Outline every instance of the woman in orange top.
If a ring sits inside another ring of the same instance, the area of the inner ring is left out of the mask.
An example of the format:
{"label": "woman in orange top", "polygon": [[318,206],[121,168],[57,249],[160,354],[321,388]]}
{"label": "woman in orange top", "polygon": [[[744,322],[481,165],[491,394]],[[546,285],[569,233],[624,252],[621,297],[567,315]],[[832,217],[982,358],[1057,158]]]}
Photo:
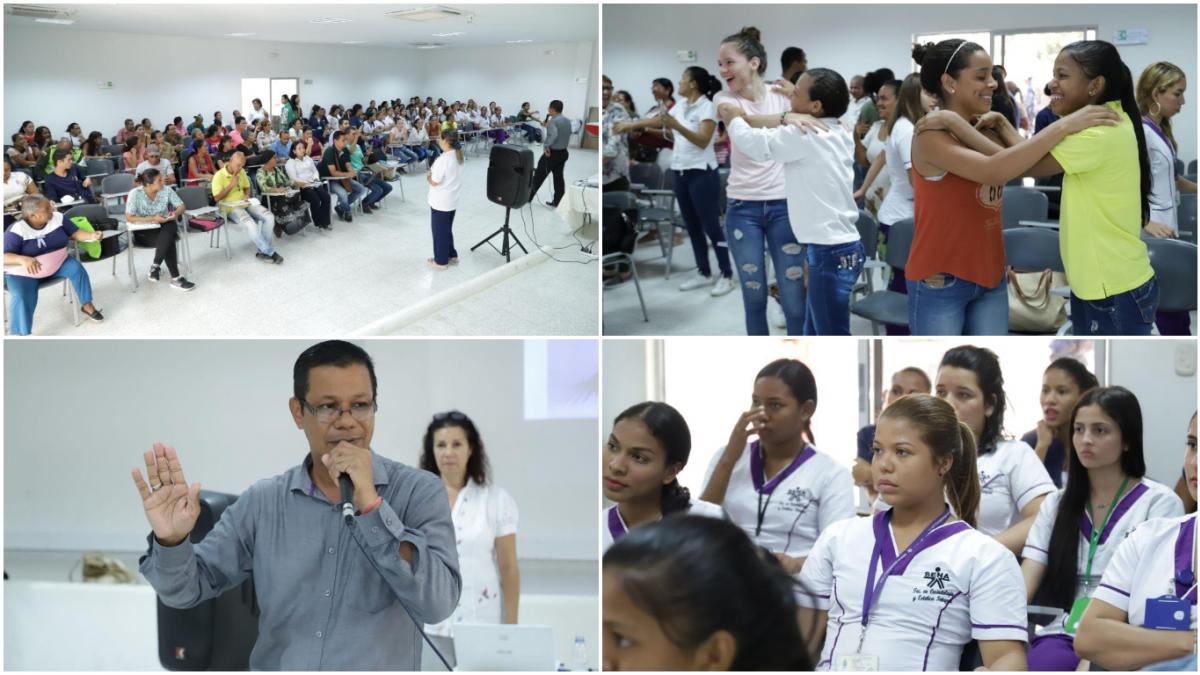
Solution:
{"label": "woman in orange top", "polygon": [[432,161],[437,159],[440,155],[442,151],[437,141],[441,136],[442,125],[436,112],[429,118],[426,129],[430,142],[428,146],[431,153],[430,162],[432,166]]}
{"label": "woman in orange top", "polygon": [[1044,155],[1067,135],[1100,124],[1116,125],[1117,115],[1103,106],[1088,106],[1054,123],[1026,142],[1001,114],[991,112],[991,97],[998,84],[992,77],[992,59],[980,45],[959,39],[914,46],[913,57],[920,65],[921,86],[938,100],[942,109],[927,116],[918,125],[912,149],[915,233],[905,272],[907,282],[909,325],[913,335],[1002,335],[1008,333],[1008,304],[1001,216],[1003,187],[1009,180],[1027,174]]}

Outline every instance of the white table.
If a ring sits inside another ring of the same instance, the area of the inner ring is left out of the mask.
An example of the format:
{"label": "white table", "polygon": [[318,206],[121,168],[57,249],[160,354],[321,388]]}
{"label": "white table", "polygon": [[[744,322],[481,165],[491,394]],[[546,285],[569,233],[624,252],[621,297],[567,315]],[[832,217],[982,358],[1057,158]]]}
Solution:
{"label": "white table", "polygon": [[574,230],[582,226],[597,227],[600,219],[600,188],[589,186],[585,183],[575,182],[567,185],[566,193],[560,202],[557,211],[570,230]]}

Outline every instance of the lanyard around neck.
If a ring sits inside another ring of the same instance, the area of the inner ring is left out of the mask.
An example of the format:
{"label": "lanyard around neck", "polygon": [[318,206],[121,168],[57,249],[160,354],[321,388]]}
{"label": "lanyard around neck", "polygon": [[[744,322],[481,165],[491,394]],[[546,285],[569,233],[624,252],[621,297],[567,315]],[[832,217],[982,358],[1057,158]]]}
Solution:
{"label": "lanyard around neck", "polygon": [[1089,547],[1085,575],[1085,581],[1090,580],[1094,557],[1102,534],[1106,528],[1111,518],[1117,504],[1129,480],[1127,475],[1120,485],[1109,506],[1109,508],[1103,521],[1099,528],[1095,528],[1095,521],[1092,515],[1092,508],[1089,501],[1089,518],[1091,519],[1093,527],[1089,540]]}

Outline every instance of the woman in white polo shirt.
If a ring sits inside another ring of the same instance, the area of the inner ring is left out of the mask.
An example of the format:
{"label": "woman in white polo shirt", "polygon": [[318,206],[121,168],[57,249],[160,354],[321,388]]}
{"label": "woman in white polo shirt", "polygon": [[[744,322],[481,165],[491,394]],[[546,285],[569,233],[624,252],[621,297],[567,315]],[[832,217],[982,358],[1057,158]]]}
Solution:
{"label": "woman in white polo shirt", "polygon": [[935,394],[951,404],[962,421],[969,426],[977,439],[978,457],[976,461],[981,492],[976,528],[981,532],[994,537],[1015,555],[1019,554],[1045,496],[1055,491],[1055,487],[1045,467],[1032,448],[1023,441],[1002,438],[1006,400],[1003,377],[997,355],[988,349],[968,345],[950,349],[943,355],[935,380]]}
{"label": "woman in white polo shirt", "polygon": [[454,246],[452,228],[459,201],[462,182],[461,178],[464,155],[457,131],[453,129],[442,129],[438,145],[443,151],[427,173],[427,181],[430,185],[427,200],[431,208],[431,224],[433,239],[434,257],[427,260],[427,264],[434,269],[443,270],[458,262],[458,254]]}
{"label": "woman in white polo shirt", "polygon": [[1081,397],[1071,417],[1069,481],[1063,490],[1050,494],[1043,503],[1025,545],[1021,567],[1026,584],[1027,598],[1032,604],[1059,608],[1065,613],[1041,630],[1032,642],[1028,657],[1031,671],[1074,671],[1080,663],[1072,645],[1078,622],[1116,550],[1133,529],[1149,518],[1182,516],[1182,503],[1172,490],[1145,477],[1146,465],[1143,453],[1141,411],[1136,397],[1124,387],[1092,388]]}
{"label": "woman in white polo shirt", "polygon": [[[812,446],[811,419],[817,405],[817,387],[811,369],[796,359],[779,359],[768,364],[755,376],[751,409],[741,414],[726,446],[716,453],[709,466],[702,499],[723,506],[731,520],[743,528],[755,543],[774,553],[791,575],[799,572],[819,534],[836,521],[854,516],[854,485],[848,470]],[[801,594],[797,599],[802,607],[813,608],[816,601]],[[750,434],[758,438],[749,443]]]}
{"label": "woman in white polo shirt", "polygon": [[[716,124],[716,111],[711,97],[722,89],[720,81],[703,68],[694,65],[684,71],[679,82],[678,92],[683,100],[664,113],[656,117],[614,125],[614,133],[662,126],[666,138],[674,143],[671,165],[675,197],[689,235],[698,269],[696,275],[681,284],[680,290],[685,291],[712,286],[710,293],[714,297],[727,294],[733,290],[732,273],[728,248],[720,225],[719,202],[720,183],[713,141]],[[711,242],[721,276],[714,283],[706,238]]]}
{"label": "woman in white polo shirt", "polygon": [[993,539],[972,528],[980,490],[975,465],[974,435],[946,402],[922,393],[901,398],[880,414],[873,443],[872,475],[889,508],[870,518],[841,520],[822,532],[800,574],[801,585],[818,599],[828,621],[817,670],[958,671],[964,645],[976,639],[985,668],[992,670],[1025,670],[1026,608],[1021,591],[1023,587],[1015,557]]}
{"label": "woman in white polo shirt", "polygon": [[[1166,663],[1155,669],[1195,671],[1197,642],[1196,619],[1197,587],[1196,514],[1192,513],[1181,517],[1151,519],[1142,524],[1121,543],[1108,566],[1078,626],[1074,649],[1079,655],[1108,670],[1137,670],[1156,663],[1178,660],[1174,668]],[[1194,501],[1197,494],[1197,419],[1194,414],[1189,425],[1184,467],[1187,489]]]}
{"label": "woman in white polo shirt", "polygon": [[724,518],[724,514],[719,506],[691,498],[689,490],[678,483],[677,476],[687,464],[691,447],[690,431],[684,418],[676,409],[665,403],[648,401],[631,406],[616,417],[602,457],[603,496],[616,505],[602,511],[603,547],[605,551],[633,528],[656,521],[673,514],[687,514]]}

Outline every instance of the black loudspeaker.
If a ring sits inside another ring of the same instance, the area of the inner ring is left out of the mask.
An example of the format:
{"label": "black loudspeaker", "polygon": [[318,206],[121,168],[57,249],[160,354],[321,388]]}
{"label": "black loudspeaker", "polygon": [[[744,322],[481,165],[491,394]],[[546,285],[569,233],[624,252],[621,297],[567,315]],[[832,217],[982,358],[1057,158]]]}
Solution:
{"label": "black loudspeaker", "polygon": [[508,208],[520,208],[529,202],[529,193],[534,171],[533,154],[528,148],[518,146],[498,144],[492,146],[490,154],[487,181],[487,196],[489,201]]}
{"label": "black loudspeaker", "polygon": [[[252,578],[239,586],[189,609],[173,609],[157,600],[158,645],[159,661],[168,671],[248,671],[250,654],[257,639],[259,611]],[[202,490],[199,495],[200,513],[190,536],[193,545],[198,544],[213,528],[222,514],[238,498],[234,495]]]}

